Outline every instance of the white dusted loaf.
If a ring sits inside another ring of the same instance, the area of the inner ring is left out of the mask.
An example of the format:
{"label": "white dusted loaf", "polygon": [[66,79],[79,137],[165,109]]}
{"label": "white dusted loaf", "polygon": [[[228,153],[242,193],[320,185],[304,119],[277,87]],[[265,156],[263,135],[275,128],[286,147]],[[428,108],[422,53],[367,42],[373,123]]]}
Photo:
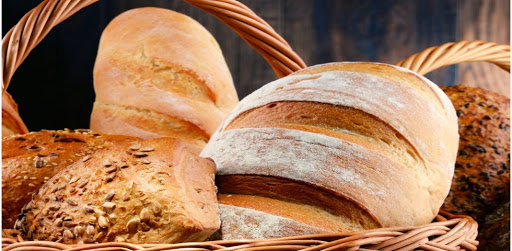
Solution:
{"label": "white dusted loaf", "polygon": [[420,75],[396,66],[373,63],[332,63],[308,68],[268,84],[243,99],[223,123],[202,152],[200,156],[211,158],[216,163],[222,226],[221,230],[222,238],[267,238],[310,233],[354,231],[378,227],[405,226],[425,224],[433,220],[448,193],[453,175],[458,143],[457,117],[450,101],[436,85]]}

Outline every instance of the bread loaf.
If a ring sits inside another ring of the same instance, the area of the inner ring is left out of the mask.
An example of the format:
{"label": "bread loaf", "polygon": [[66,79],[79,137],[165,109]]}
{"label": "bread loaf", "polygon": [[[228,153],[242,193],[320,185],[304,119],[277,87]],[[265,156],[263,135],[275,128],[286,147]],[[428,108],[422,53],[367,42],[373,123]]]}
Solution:
{"label": "bread loaf", "polygon": [[[202,152],[201,156],[213,159],[217,167],[217,182],[222,223],[220,235],[224,238],[265,238],[307,233],[354,231],[378,227],[406,226],[430,223],[441,207],[450,187],[458,145],[457,118],[451,102],[437,86],[420,75],[396,66],[373,63],[334,63],[311,67],[270,83],[243,99],[223,123]],[[259,231],[246,226],[258,222],[262,227]]]}
{"label": "bread loaf", "polygon": [[100,149],[108,149],[114,145],[126,142],[133,141],[135,138],[124,136],[119,136],[94,133],[88,130],[65,130],[57,131],[43,130],[43,131],[4,138],[2,142],[2,224],[3,228],[12,228],[21,210],[44,183],[58,172],[64,169],[69,165],[83,158],[88,158],[95,152]]}
{"label": "bread loaf", "polygon": [[122,143],[118,143],[110,149],[98,151],[93,155],[76,162],[60,172],[46,182],[31,202],[24,207],[22,216],[15,226],[21,231],[25,238],[54,241],[65,243],[123,242],[140,243],[167,243],[204,240],[219,228],[219,221],[214,180],[215,166],[210,160],[198,158],[198,147],[173,138],[162,138]]}
{"label": "bread loaf", "polygon": [[218,44],[209,32],[193,19],[170,10],[155,8],[140,8],[124,12],[111,21],[102,34],[94,69],[94,86],[96,98],[91,116],[91,129],[100,132],[150,138],[170,136],[207,142],[211,135],[227,115],[238,102],[237,96],[230,73]]}
{"label": "bread loaf", "polygon": [[4,91],[2,95],[2,137],[5,137],[18,134],[23,134],[28,133],[28,130],[24,123],[19,115],[17,105],[14,101],[11,95],[5,91]]}
{"label": "bread loaf", "polygon": [[453,103],[457,113],[459,124],[460,143],[452,187],[442,209],[457,214],[462,214],[471,216],[477,220],[480,224],[484,223],[485,216],[504,200],[509,200],[509,196],[503,196],[509,192],[510,182],[510,99],[497,93],[480,88],[460,85],[441,87]]}
{"label": "bread loaf", "polygon": [[[510,250],[510,199],[505,199],[500,203],[491,211],[484,217],[483,224],[480,225],[479,234],[476,239],[480,242],[478,246],[478,250],[485,251]],[[510,198],[510,194],[506,194],[502,197]]]}

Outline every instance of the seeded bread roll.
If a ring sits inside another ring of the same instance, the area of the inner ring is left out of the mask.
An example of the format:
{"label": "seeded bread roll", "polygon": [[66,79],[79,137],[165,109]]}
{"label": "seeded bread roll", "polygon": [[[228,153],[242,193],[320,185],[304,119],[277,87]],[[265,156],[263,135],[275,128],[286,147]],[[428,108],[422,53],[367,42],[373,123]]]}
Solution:
{"label": "seeded bread roll", "polygon": [[88,130],[71,130],[54,131],[44,130],[39,132],[33,132],[26,134],[4,138],[2,142],[2,224],[3,228],[12,228],[24,205],[28,203],[32,197],[44,183],[54,175],[68,166],[82,158],[86,158],[95,152],[100,149],[107,149],[116,144],[131,141],[135,139],[131,137],[94,133]]}
{"label": "seeded bread roll", "polygon": [[443,210],[458,214],[470,215],[482,224],[486,215],[494,209],[502,200],[509,200],[509,196],[503,196],[509,192],[510,182],[510,99],[497,93],[480,88],[461,85],[441,87],[454,104],[457,113],[459,124],[460,143],[453,181],[451,190],[443,206]]}
{"label": "seeded bread roll", "polygon": [[[308,233],[354,231],[378,227],[409,226],[429,223],[437,214],[450,188],[458,144],[457,118],[452,103],[437,86],[422,76],[399,67],[374,63],[334,63],[311,67],[270,83],[243,99],[223,123],[202,152],[201,156],[213,159],[217,167],[217,181],[222,222],[220,235],[224,238],[266,238],[302,234],[295,229],[307,229]],[[264,222],[259,231],[246,227],[249,222]]]}
{"label": "seeded bread roll", "polygon": [[169,136],[206,142],[222,121],[237,103],[238,99],[229,70],[226,64],[219,46],[211,34],[202,26],[194,20],[182,14],[170,10],[157,8],[140,8],[124,12],[111,21],[102,34],[94,69],[94,84],[96,98],[91,116],[91,129],[95,131],[148,138],[165,137]]}
{"label": "seeded bread roll", "polygon": [[215,166],[210,160],[199,158],[197,153],[200,148],[172,138],[159,138],[161,139],[141,140],[128,144],[120,143],[108,150],[97,152],[93,155],[76,162],[50,179],[24,209],[24,213],[16,223],[16,227],[28,239],[48,240],[65,243],[121,242],[140,243],[168,243],[204,240],[219,228],[219,222],[214,178]]}

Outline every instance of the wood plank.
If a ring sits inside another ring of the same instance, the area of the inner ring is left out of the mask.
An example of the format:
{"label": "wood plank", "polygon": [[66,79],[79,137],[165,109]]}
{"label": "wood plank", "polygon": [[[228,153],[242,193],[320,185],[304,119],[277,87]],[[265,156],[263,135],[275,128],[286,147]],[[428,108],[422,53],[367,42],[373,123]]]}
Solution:
{"label": "wood plank", "polygon": [[[456,0],[443,1],[439,0],[415,2],[415,1],[371,0],[345,1],[323,0],[314,2],[313,26],[314,30],[312,34],[300,32],[301,38],[311,42],[311,46],[315,52],[307,54],[312,58],[307,61],[314,64],[345,61],[367,61],[389,63],[393,64],[425,48],[455,39],[455,14]],[[426,76],[437,83],[453,82],[456,74],[455,67],[447,67]],[[297,44],[293,36],[289,43]],[[446,10],[440,13],[438,9]]]}
{"label": "wood plank", "polygon": [[[415,33],[417,37],[416,47],[416,51],[408,54],[411,55],[432,46],[437,46],[447,42],[451,42],[456,40],[455,28],[457,4],[456,0],[442,1],[444,0],[437,0],[433,1],[416,1],[417,4],[415,13],[416,17],[415,23],[416,23]],[[457,77],[456,66],[449,66],[437,70],[425,75],[429,79],[438,85],[452,85]]]}
{"label": "wood plank", "polygon": [[318,63],[315,57],[320,46],[316,43],[315,32],[315,23],[311,20],[314,20],[314,6],[317,1],[303,0],[297,0],[293,1],[284,1],[283,16],[283,22],[280,30],[283,37],[303,60],[308,65],[313,65]]}
{"label": "wood plank", "polygon": [[[504,0],[482,1],[472,0],[459,0],[458,7],[457,31],[459,40],[480,40],[486,42],[494,42],[504,44],[510,44],[510,0]],[[487,63],[478,62],[476,63],[464,63],[459,66],[459,76],[458,83],[462,83],[483,88],[497,92],[510,98],[510,74],[491,64]]]}
{"label": "wood plank", "polygon": [[[239,97],[242,98],[246,96],[262,86],[278,78],[277,77],[272,69],[260,54],[244,42],[240,44],[238,49],[239,65],[239,70],[233,74],[239,74],[238,82],[235,83]],[[272,26],[278,33],[282,34],[283,12],[283,0],[251,0],[249,1],[244,1],[244,3],[264,20]]]}

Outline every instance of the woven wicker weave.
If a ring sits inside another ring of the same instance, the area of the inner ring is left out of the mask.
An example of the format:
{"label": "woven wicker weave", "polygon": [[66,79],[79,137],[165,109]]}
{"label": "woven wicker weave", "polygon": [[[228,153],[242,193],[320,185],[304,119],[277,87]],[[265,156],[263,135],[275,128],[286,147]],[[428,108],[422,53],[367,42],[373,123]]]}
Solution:
{"label": "woven wicker weave", "polygon": [[443,213],[436,218],[437,222],[422,226],[414,227],[401,227],[376,229],[359,232],[311,235],[262,240],[228,240],[192,243],[170,244],[147,244],[139,245],[115,242],[96,244],[64,245],[59,243],[44,241],[26,241],[7,238],[2,238],[2,250],[22,251],[35,250],[47,251],[60,250],[74,250],[78,251],[89,250],[95,251],[112,250],[142,250],[146,251],[161,250],[261,250],[301,250],[305,251],[322,250],[412,250],[416,249],[437,251],[466,249],[475,251],[478,244],[476,240],[478,224],[469,216],[454,216],[447,213]]}
{"label": "woven wicker weave", "polygon": [[[44,241],[26,241],[19,238],[2,238],[2,250],[73,250],[77,251],[138,250],[253,250],[430,250],[434,251],[457,250],[476,250],[477,223],[469,216],[455,216],[442,211],[433,223],[421,226],[409,227],[383,228],[358,232],[297,236],[266,240],[230,240],[175,244],[150,244],[138,245],[112,242],[108,243],[68,245]],[[233,0],[184,0],[187,2],[213,15],[230,27],[265,58],[279,77],[285,76],[306,66],[302,60],[291,48],[285,40],[281,37],[263,20],[243,4]],[[46,0],[24,16],[5,36],[2,41],[3,92],[5,92],[13,74],[30,52],[49,32],[52,28],[81,9],[99,0]],[[423,74],[443,66],[470,61],[489,61],[510,72],[510,46],[478,41],[462,41],[455,43],[449,43],[436,47],[429,48],[396,64]]]}

